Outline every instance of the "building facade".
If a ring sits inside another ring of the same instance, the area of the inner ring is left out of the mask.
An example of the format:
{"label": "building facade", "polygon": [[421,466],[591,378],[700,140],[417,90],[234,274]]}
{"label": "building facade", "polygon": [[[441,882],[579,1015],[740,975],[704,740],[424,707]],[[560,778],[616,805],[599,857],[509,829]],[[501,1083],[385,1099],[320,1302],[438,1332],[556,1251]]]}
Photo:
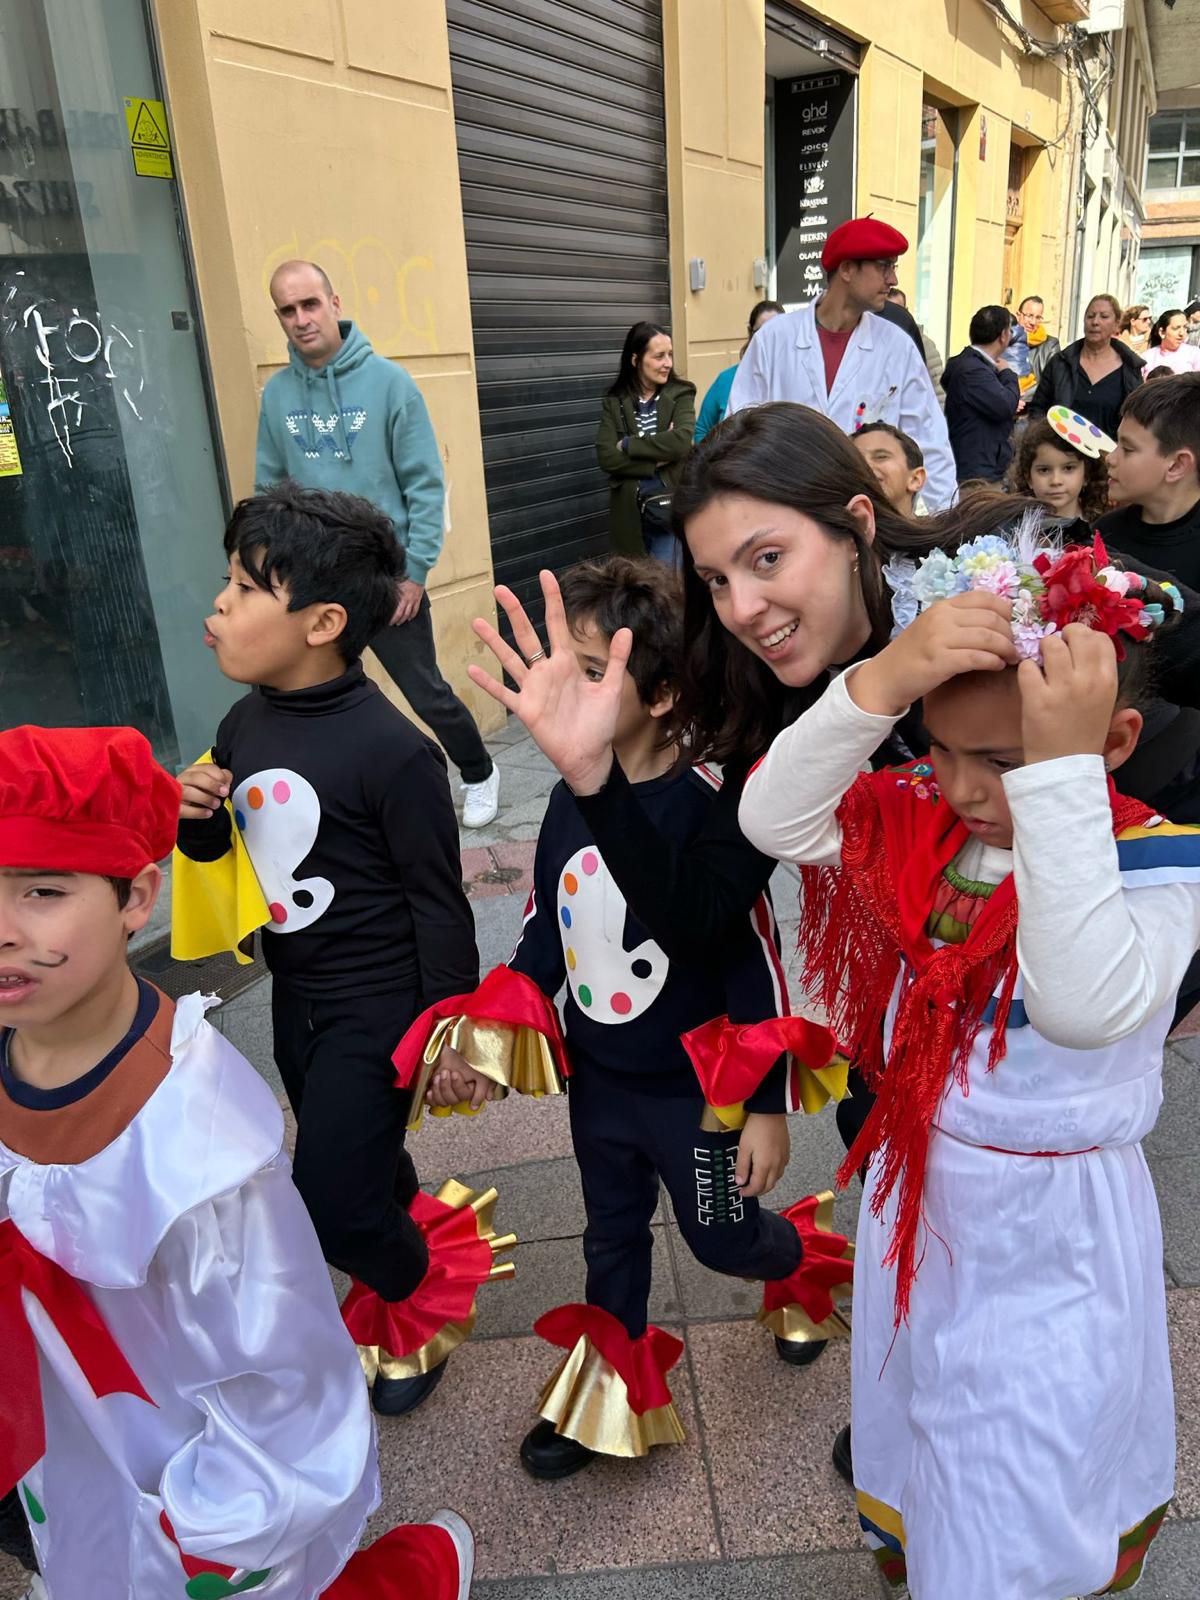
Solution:
{"label": "building facade", "polygon": [[1147,11],[1157,94],[1157,113],[1151,123],[1145,159],[1146,220],[1136,298],[1156,312],[1183,306],[1200,297],[1200,18],[1195,7],[1152,4]]}
{"label": "building facade", "polygon": [[[943,354],[960,347],[977,306],[1042,294],[1050,327],[1068,334],[1074,286],[1134,266],[1138,121],[1152,110],[1124,34],[1085,35],[1089,0],[822,0],[406,0],[402,7],[365,0],[119,0],[95,6],[30,0],[0,12],[0,637],[0,716],[5,721],[135,721],[172,763],[195,757],[233,694],[200,644],[200,623],[222,574],[219,533],[230,503],[251,489],[258,393],[287,357],[266,289],[273,266],[294,255],[317,260],[378,352],[407,366],[426,397],[446,466],[450,531],[430,584],[442,666],[487,728],[500,718],[464,670],[483,654],[470,620],[491,613],[494,579],[535,598],[537,571],[607,549],[607,494],[592,449],[601,393],[613,379],[625,329],[644,318],[672,328],[677,366],[701,389],[739,354],[750,305],[769,294],[799,304],[819,293],[821,242],[845,216],[873,211],[913,241],[900,273],[911,307]],[[1122,54],[1105,90],[1128,108],[1109,157],[1077,153],[1081,70],[1112,35]]]}

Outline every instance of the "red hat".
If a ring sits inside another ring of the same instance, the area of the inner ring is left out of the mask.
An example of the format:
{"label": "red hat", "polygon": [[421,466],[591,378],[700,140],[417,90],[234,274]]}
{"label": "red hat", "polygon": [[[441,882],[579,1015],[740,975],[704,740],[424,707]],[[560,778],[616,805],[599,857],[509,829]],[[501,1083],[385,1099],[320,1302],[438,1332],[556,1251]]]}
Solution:
{"label": "red hat", "polygon": [[821,264],[826,273],[832,272],[844,261],[879,259],[890,259],[905,254],[909,248],[909,242],[903,234],[886,223],[871,217],[851,219],[833,230],[827,238],[821,255]]}
{"label": "red hat", "polygon": [[130,727],[49,729],[26,725],[0,733],[0,868],[50,869],[128,878],[168,855],[175,844],[181,791],[178,782],[155,761],[146,737]]}

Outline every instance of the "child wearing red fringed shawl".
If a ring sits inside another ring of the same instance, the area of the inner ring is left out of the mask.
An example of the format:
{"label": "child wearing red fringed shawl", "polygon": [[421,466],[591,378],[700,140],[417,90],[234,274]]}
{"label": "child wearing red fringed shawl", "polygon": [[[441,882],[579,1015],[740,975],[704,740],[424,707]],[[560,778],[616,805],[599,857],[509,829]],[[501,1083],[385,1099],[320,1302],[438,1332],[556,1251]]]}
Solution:
{"label": "child wearing red fringed shawl", "polygon": [[[739,814],[747,837],[770,854],[802,864],[805,974],[823,996],[840,1044],[863,1068],[878,1097],[842,1175],[870,1164],[858,1234],[852,1358],[854,1465],[860,1519],[886,1578],[917,1600],[1044,1600],[1133,1586],[1173,1491],[1174,1426],[1158,1206],[1141,1145],[1160,1108],[1162,1051],[1179,982],[1200,936],[1200,830],[1175,826],[1119,793],[1111,777],[1134,750],[1155,636],[1183,607],[1177,590],[1112,566],[1102,545],[1053,549],[1032,512],[1018,528],[886,568],[897,627],[887,648],[834,681],[820,701],[779,738],[747,785]],[[903,768],[863,775],[861,767],[902,714],[920,699],[932,754]]]}

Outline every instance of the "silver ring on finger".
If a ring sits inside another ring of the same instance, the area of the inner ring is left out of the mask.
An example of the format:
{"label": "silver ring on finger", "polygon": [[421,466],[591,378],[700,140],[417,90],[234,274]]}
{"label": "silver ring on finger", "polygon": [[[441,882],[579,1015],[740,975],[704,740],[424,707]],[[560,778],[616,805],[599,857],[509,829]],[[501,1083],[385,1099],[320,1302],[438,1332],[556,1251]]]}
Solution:
{"label": "silver ring on finger", "polygon": [[546,655],[545,651],[539,649],[526,658],[526,665],[531,666],[540,661],[546,659]]}

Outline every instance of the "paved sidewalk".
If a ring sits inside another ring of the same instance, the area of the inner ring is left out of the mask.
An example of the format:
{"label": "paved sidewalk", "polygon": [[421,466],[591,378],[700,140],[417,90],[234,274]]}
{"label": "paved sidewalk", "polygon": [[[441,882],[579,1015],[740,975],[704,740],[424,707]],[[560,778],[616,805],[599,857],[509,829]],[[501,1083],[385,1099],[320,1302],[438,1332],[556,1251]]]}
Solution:
{"label": "paved sidewalk", "polygon": [[[776,1361],[770,1336],[754,1320],[757,1286],[720,1278],[694,1264],[668,1214],[657,1222],[651,1317],[683,1339],[686,1351],[671,1379],[688,1438],[682,1447],[656,1450],[643,1462],[602,1462],[561,1485],[535,1484],[519,1467],[516,1448],[533,1419],[536,1394],[558,1358],[528,1331],[542,1310],[583,1295],[582,1204],[563,1100],[532,1102],[513,1098],[473,1118],[427,1121],[410,1144],[427,1186],[453,1175],[478,1188],[497,1185],[497,1230],[517,1233],[517,1279],[482,1288],[476,1336],[451,1359],[446,1380],[420,1412],[379,1426],[385,1496],[372,1531],[452,1505],[467,1514],[479,1540],[475,1600],[863,1600],[882,1596],[872,1560],[861,1547],[851,1494],[828,1463],[831,1438],[848,1417],[848,1346],[832,1346],[811,1369],[792,1369]],[[1196,1600],[1200,1587],[1200,1105],[1193,1074],[1200,1063],[1200,1037],[1169,1047],[1164,1112],[1146,1147],[1162,1205],[1180,1430],[1178,1493],[1138,1600]],[[520,926],[538,821],[555,777],[516,723],[490,742],[502,768],[502,815],[491,828],[463,834],[464,876],[475,908],[483,969],[508,957]],[[779,1205],[831,1184],[842,1150],[831,1115],[792,1120],[793,1158],[774,1199]],[[271,1066],[269,994],[264,982],[212,1015],[279,1091]],[[782,873],[776,897],[790,947],[794,897]],[[838,1200],[838,1227],[853,1234],[858,1192]],[[0,1600],[23,1593],[13,1568],[0,1565]]]}

